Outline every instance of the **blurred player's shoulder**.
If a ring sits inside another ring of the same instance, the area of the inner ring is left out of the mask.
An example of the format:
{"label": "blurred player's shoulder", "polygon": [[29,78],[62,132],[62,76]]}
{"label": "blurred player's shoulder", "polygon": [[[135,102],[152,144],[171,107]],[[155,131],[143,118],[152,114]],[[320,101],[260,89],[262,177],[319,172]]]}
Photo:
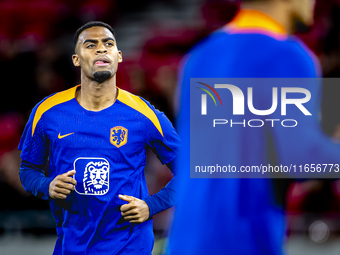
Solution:
{"label": "blurred player's shoulder", "polygon": [[297,38],[289,35],[284,27],[275,20],[267,15],[261,12],[253,10],[240,10],[233,20],[220,29],[211,34],[192,48],[190,52],[185,56],[182,62],[182,66],[194,76],[204,77],[288,77],[292,78],[297,77],[317,77],[321,74],[318,61],[312,52],[304,43]]}
{"label": "blurred player's shoulder", "polygon": [[287,54],[287,56],[292,56],[296,62],[295,61],[295,65],[297,65],[299,69],[302,68],[314,69],[316,73],[314,74],[318,77],[322,76],[321,66],[319,61],[317,57],[314,53],[305,43],[295,36],[291,36],[287,41],[285,47],[286,45],[286,52],[282,52]]}
{"label": "blurred player's shoulder", "polygon": [[[205,68],[202,72],[202,76],[206,71],[210,72],[205,75],[207,77],[214,73],[218,75],[222,72],[227,77],[288,77],[292,78],[297,77],[318,77],[321,75],[319,62],[314,54],[304,43],[294,36],[272,34],[254,30],[248,33],[231,33],[223,27],[213,33],[193,47],[184,58],[182,64],[188,71],[192,65],[195,71],[198,65]],[[210,66],[214,67],[213,71]]]}

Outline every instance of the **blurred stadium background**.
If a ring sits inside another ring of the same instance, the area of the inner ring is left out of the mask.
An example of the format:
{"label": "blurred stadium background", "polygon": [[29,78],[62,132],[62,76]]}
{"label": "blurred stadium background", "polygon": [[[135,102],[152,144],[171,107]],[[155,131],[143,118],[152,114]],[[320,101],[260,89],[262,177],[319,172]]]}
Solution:
{"label": "blurred stadium background", "polygon": [[[144,97],[161,110],[174,122],[176,108],[174,102],[177,78],[177,69],[181,58],[193,45],[211,32],[227,23],[238,10],[239,0],[150,0],[140,1],[106,0],[87,1],[79,0],[0,0],[0,62],[1,80],[0,121],[0,254],[23,254],[30,255],[51,254],[56,240],[55,223],[50,211],[48,202],[37,199],[25,192],[21,186],[18,174],[20,161],[20,156],[17,147],[25,124],[34,105],[47,95],[74,86],[80,82],[79,71],[73,65],[71,59],[73,52],[73,34],[79,26],[90,20],[101,20],[113,26],[119,49],[123,52],[123,62],[118,67],[117,83],[119,87]],[[321,181],[314,180],[306,182],[292,182],[286,195],[287,217],[287,235],[286,247],[289,255],[307,255],[340,255],[340,181],[334,180]],[[307,43],[320,59],[324,77],[340,77],[340,0],[317,0],[314,26],[310,30],[297,35]],[[338,87],[324,87],[322,114],[322,124],[324,131],[336,141],[340,141],[340,83]],[[146,169],[146,175],[150,193],[154,193],[161,189],[171,178],[171,172],[159,163],[155,156],[150,153]],[[162,254],[171,221],[171,209],[154,217],[155,246],[153,254]]]}

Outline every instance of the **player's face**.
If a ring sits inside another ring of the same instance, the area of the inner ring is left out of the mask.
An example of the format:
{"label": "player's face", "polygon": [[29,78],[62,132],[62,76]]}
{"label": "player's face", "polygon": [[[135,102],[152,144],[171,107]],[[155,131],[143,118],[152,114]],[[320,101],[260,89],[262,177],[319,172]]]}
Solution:
{"label": "player's face", "polygon": [[93,79],[94,77],[94,73],[102,71],[108,71],[111,73],[111,77],[115,75],[118,67],[118,63],[122,62],[122,56],[121,51],[118,50],[115,39],[113,35],[107,28],[95,26],[84,30],[79,36],[76,48],[76,54],[73,55],[73,62],[75,66],[80,66],[83,72],[88,78]]}
{"label": "player's face", "polygon": [[292,0],[293,4],[293,14],[295,17],[296,18],[303,23],[308,26],[313,24],[314,20],[314,16],[315,0]]}

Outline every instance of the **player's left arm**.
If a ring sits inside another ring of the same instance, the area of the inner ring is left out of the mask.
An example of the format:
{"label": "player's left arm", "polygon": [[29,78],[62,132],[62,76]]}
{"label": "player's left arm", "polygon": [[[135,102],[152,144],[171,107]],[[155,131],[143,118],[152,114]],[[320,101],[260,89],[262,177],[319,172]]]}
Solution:
{"label": "player's left arm", "polygon": [[176,176],[173,167],[176,164],[168,163],[167,165],[171,170],[174,174],[174,177],[170,180],[166,186],[157,193],[142,200],[132,196],[124,195],[119,195],[119,198],[123,200],[129,202],[121,206],[121,213],[125,220],[129,221],[131,223],[141,223],[147,220],[152,216],[171,207],[175,205],[177,196],[176,189]]}
{"label": "player's left arm", "polygon": [[131,223],[141,223],[145,221],[150,217],[150,213],[149,208],[145,201],[132,196],[124,195],[119,194],[119,198],[129,203],[127,204],[122,205],[120,209],[121,211],[121,215],[123,216],[124,220],[128,221]]}
{"label": "player's left arm", "polygon": [[159,126],[155,125],[155,121],[147,120],[147,147],[153,151],[162,163],[167,165],[174,175],[174,176],[165,187],[155,194],[142,199],[124,195],[120,195],[119,198],[130,203],[121,206],[122,215],[126,221],[127,219],[132,223],[140,223],[145,221],[154,215],[175,205],[176,199],[176,171],[172,163],[176,156],[180,145],[180,139],[176,131],[167,117],[161,112],[157,110],[147,102],[146,102],[154,112],[159,122]]}

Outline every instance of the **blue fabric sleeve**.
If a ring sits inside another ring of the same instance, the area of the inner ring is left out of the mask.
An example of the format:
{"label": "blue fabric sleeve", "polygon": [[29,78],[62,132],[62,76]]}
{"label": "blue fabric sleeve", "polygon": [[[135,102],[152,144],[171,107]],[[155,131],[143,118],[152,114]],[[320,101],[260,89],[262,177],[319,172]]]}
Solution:
{"label": "blue fabric sleeve", "polygon": [[49,185],[52,179],[45,176],[45,171],[44,171],[48,156],[49,150],[49,142],[44,132],[44,128],[42,119],[36,124],[34,133],[32,135],[32,130],[35,113],[39,105],[39,103],[33,110],[27,123],[20,142],[18,149],[21,150],[21,158],[22,160],[19,173],[22,185],[25,190],[40,198],[45,200],[49,199]]}
{"label": "blue fabric sleeve", "polygon": [[46,200],[50,198],[49,193],[49,185],[53,179],[54,178],[49,178],[44,175],[44,165],[36,165],[29,162],[25,160],[22,160],[20,167],[19,173],[20,179],[24,189],[28,192],[39,198]]}
{"label": "blue fabric sleeve", "polygon": [[[175,205],[177,198],[176,185],[177,187],[176,171],[174,168],[174,164],[171,164],[171,170],[173,172],[174,176],[163,189],[162,189],[157,193],[146,198],[144,200],[147,204],[149,208],[150,213],[150,217]],[[169,168],[169,164],[167,164]]]}
{"label": "blue fabric sleeve", "polygon": [[49,141],[45,134],[43,120],[43,116],[36,124],[34,133],[32,134],[33,125],[35,113],[39,105],[39,104],[33,109],[22,136],[20,142],[18,149],[21,150],[21,159],[29,162],[36,165],[41,165],[46,164],[48,156],[49,150]]}
{"label": "blue fabric sleeve", "polygon": [[144,100],[155,113],[160,123],[163,133],[163,137],[157,129],[152,122],[148,120],[147,125],[147,143],[148,147],[152,150],[162,163],[167,165],[172,171],[174,175],[173,179],[169,181],[167,185],[157,193],[144,199],[144,201],[148,204],[150,212],[150,217],[175,205],[176,197],[176,174],[172,163],[171,163],[178,153],[179,148],[180,144],[180,139],[176,131],[169,120],[165,115],[165,114],[157,110],[151,105],[146,101]]}
{"label": "blue fabric sleeve", "polygon": [[147,147],[151,149],[161,162],[162,164],[166,164],[170,162],[175,158],[178,153],[178,151],[180,144],[180,139],[170,120],[166,117],[164,113],[159,111],[153,107],[150,103],[144,100],[155,113],[158,119],[162,129],[163,135],[160,133],[151,120],[147,119],[147,123],[146,126],[147,130],[146,135],[147,135],[146,139]]}
{"label": "blue fabric sleeve", "polygon": [[[293,128],[284,128],[280,125],[276,125],[272,130],[274,140],[275,148],[279,162],[286,164],[340,164],[340,146],[332,142],[330,138],[322,131],[319,119],[320,107],[321,103],[322,87],[321,80],[317,79],[317,70],[318,62],[311,58],[306,52],[301,42],[296,42],[290,50],[285,56],[280,58],[280,77],[299,77],[315,78],[310,80],[301,80],[300,87],[304,87],[310,91],[312,96],[311,100],[306,104],[307,108],[311,112],[312,116],[301,116],[301,112],[295,107],[289,109],[289,115],[287,109],[287,119],[296,119],[299,123],[297,127]],[[279,111],[273,114],[272,118],[279,118]],[[315,175],[316,178],[321,177],[327,177],[326,173],[319,176]]]}

